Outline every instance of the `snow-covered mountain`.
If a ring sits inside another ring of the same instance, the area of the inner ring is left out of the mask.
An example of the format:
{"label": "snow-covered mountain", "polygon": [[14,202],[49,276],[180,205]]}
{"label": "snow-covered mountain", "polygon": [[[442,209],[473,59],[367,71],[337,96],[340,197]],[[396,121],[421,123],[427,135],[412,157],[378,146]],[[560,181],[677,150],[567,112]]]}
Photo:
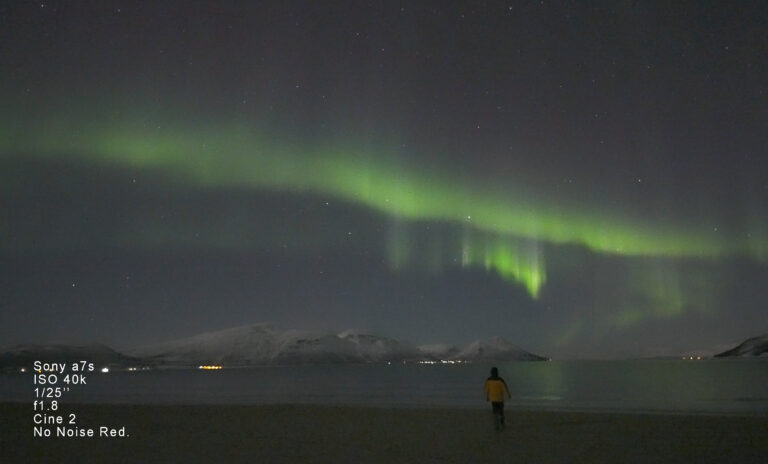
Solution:
{"label": "snow-covered mountain", "polygon": [[494,337],[484,340],[479,340],[471,343],[454,356],[454,359],[466,361],[531,361],[546,360],[548,359],[526,351],[519,347],[500,337]]}
{"label": "snow-covered mountain", "polygon": [[744,357],[768,355],[768,333],[761,336],[755,337],[748,339],[732,349],[726,351],[715,355],[715,357],[738,357],[736,356]]}
{"label": "snow-covered mountain", "polygon": [[350,330],[337,334],[295,330],[280,330],[266,324],[254,324],[203,333],[193,336],[138,348],[122,354],[104,345],[73,346],[69,345],[18,345],[0,354],[0,368],[23,367],[35,360],[62,362],[86,360],[102,365],[127,367],[141,365],[189,366],[206,365],[236,366],[333,363],[352,363],[454,360],[475,361],[538,360],[547,359],[532,354],[500,338],[473,342],[461,351],[454,345],[438,344],[416,347],[396,339],[357,330]]}
{"label": "snow-covered mountain", "polygon": [[408,361],[449,359],[472,361],[539,360],[547,359],[530,353],[500,338],[474,342],[461,351],[451,345],[426,345],[418,348],[395,339],[356,330],[350,330],[337,334],[292,330],[281,330],[265,324],[255,324],[216,331],[133,350],[129,354],[155,364],[176,365],[189,365],[212,364],[235,366],[289,364]]}
{"label": "snow-covered mountain", "polygon": [[387,337],[381,337],[357,331],[348,331],[337,335],[307,331],[289,330],[279,330],[265,324],[256,324],[210,332],[182,339],[133,350],[130,354],[164,364],[188,365],[205,364],[246,365],[360,362],[396,361],[418,357],[418,351],[408,345]]}
{"label": "snow-covered mountain", "polygon": [[421,358],[421,354],[418,349],[408,344],[395,339],[371,334],[366,332],[354,330],[349,330],[339,334],[338,337],[354,344],[356,348],[356,353],[361,360],[368,362],[393,361],[416,359]]}
{"label": "snow-covered mountain", "polygon": [[274,344],[272,335],[266,326],[245,326],[204,333],[190,337],[143,347],[129,352],[133,356],[169,364],[216,363],[227,361],[238,362],[246,360],[258,362],[269,358]]}

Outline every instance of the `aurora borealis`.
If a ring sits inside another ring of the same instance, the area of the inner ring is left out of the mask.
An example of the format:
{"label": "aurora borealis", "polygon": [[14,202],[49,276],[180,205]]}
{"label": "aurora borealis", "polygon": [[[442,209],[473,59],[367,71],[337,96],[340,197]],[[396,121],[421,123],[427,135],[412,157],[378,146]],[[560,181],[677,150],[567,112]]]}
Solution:
{"label": "aurora borealis", "polygon": [[[643,4],[581,7],[567,3],[357,5],[341,8],[302,3],[214,6],[204,2],[143,6],[106,2],[100,5],[44,3],[3,6],[5,48],[0,53],[3,111],[0,132],[4,219],[0,229],[7,281],[3,326],[24,325],[47,340],[73,340],[111,333],[105,342],[127,345],[198,328],[264,321],[328,329],[359,326],[424,343],[441,340],[457,343],[499,333],[528,347],[556,355],[599,356],[673,354],[727,343],[766,328],[764,279],[768,276],[768,182],[764,151],[768,103],[764,94],[766,40],[754,5]],[[115,320],[131,330],[104,332]],[[64,313],[70,323],[54,323]]]}

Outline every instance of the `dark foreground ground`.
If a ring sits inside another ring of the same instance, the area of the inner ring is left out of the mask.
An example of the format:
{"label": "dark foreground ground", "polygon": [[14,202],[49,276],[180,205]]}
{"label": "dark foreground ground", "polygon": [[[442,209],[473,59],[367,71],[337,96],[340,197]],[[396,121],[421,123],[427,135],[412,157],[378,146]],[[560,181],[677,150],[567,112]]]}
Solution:
{"label": "dark foreground ground", "polygon": [[80,426],[97,428],[101,425],[127,428],[128,438],[33,438],[32,405],[2,403],[0,407],[0,463],[389,463],[740,463],[768,463],[768,417],[749,417],[507,411],[507,428],[499,432],[493,431],[491,412],[474,410],[430,409],[395,409],[333,406],[199,406],[67,405],[62,407],[65,419],[73,411]]}

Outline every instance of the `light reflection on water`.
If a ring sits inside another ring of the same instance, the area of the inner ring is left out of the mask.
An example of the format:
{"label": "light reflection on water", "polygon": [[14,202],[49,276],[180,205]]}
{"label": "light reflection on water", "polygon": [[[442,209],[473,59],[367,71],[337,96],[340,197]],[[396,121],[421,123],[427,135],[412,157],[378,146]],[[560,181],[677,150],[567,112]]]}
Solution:
{"label": "light reflection on water", "polygon": [[[430,406],[485,407],[483,385],[491,364],[438,365],[394,364],[320,365],[236,368],[208,371],[193,369],[176,369],[90,374],[87,385],[74,387],[62,398],[62,402],[131,403],[252,404],[293,403],[354,404],[385,406]],[[668,360],[513,362],[497,364],[511,391],[510,408],[573,410],[608,410],[662,412],[694,412],[768,414],[768,358],[694,361]],[[0,401],[33,401],[32,373],[0,375],[4,388],[0,389]]]}

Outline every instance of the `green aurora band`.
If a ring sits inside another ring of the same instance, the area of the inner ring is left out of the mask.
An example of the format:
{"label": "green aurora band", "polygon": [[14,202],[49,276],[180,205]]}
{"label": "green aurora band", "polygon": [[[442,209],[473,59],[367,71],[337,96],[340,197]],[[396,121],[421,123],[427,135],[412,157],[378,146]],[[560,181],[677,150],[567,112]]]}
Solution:
{"label": "green aurora band", "polygon": [[[305,193],[337,199],[371,208],[398,221],[435,221],[458,225],[467,232],[457,252],[462,266],[481,266],[522,284],[535,299],[547,278],[540,243],[577,244],[596,252],[626,256],[648,256],[710,258],[732,255],[744,255],[763,261],[767,249],[763,233],[741,240],[679,228],[653,226],[623,217],[611,217],[585,211],[576,212],[537,202],[526,194],[523,200],[508,187],[486,186],[443,170],[412,165],[381,150],[358,149],[347,144],[311,145],[272,140],[243,123],[196,127],[150,127],[146,124],[131,122],[83,122],[61,118],[36,124],[6,124],[0,145],[0,156],[32,156],[48,159],[77,159],[88,163],[115,165],[162,173],[184,184],[200,188],[240,188],[278,192]],[[388,244],[389,263],[396,270],[412,261],[410,247],[405,238],[395,233]]]}

